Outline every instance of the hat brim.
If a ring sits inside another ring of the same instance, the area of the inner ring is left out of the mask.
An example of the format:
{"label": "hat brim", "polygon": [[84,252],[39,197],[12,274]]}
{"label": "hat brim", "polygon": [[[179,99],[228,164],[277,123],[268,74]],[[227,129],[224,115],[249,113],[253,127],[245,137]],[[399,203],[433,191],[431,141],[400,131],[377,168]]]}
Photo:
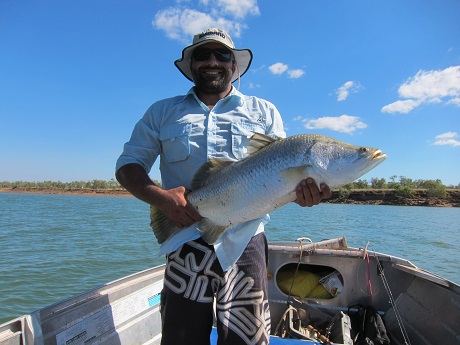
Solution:
{"label": "hat brim", "polygon": [[[231,50],[234,56],[236,64],[236,68],[231,81],[232,83],[245,74],[249,68],[251,64],[253,57],[252,51],[248,49],[235,49],[230,47],[219,41],[215,41],[226,46],[230,50]],[[205,44],[210,42],[212,40],[206,40],[187,47],[183,49],[182,53],[182,57],[174,62],[175,66],[179,69],[184,76],[191,81],[193,81],[190,65],[191,59],[191,55],[194,49],[201,45]]]}

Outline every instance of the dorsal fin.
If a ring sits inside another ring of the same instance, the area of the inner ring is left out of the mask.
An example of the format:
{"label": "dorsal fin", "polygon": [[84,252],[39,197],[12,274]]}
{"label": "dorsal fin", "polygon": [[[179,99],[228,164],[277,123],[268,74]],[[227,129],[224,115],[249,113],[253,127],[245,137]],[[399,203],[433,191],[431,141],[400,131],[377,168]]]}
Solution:
{"label": "dorsal fin", "polygon": [[282,138],[278,137],[274,138],[261,133],[258,133],[254,132],[254,133],[249,139],[249,141],[247,149],[247,153],[250,155],[269,145],[274,142],[281,139]]}
{"label": "dorsal fin", "polygon": [[227,166],[236,163],[233,161],[224,160],[216,158],[211,158],[208,162],[204,163],[197,171],[194,176],[191,185],[191,189],[196,190],[200,188],[204,185],[206,181],[211,175],[216,173],[221,170]]}

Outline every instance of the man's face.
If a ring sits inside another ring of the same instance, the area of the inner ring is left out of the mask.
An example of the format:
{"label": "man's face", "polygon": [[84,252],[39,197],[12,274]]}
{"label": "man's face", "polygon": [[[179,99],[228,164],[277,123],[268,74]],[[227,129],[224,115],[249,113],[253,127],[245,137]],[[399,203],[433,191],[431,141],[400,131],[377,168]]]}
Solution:
{"label": "man's face", "polygon": [[[229,56],[230,50],[221,44],[217,43],[207,43],[196,48],[192,53],[191,66],[192,77],[197,88],[209,94],[218,94],[226,91],[230,86],[235,67],[232,54],[230,57],[230,61],[226,61]],[[218,50],[216,52],[212,50]]]}

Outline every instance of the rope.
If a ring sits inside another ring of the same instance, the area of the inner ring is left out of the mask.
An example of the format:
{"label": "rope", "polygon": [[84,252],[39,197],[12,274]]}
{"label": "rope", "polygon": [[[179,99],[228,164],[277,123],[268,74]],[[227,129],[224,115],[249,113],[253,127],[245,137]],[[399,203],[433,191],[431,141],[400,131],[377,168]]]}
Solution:
{"label": "rope", "polygon": [[291,306],[289,306],[282,316],[275,330],[275,335],[282,336],[278,333],[280,333],[280,328],[285,320],[286,315],[287,315],[290,310],[294,310],[297,314],[297,309]]}
{"label": "rope", "polygon": [[395,313],[396,318],[401,331],[402,337],[403,335],[404,342],[406,345],[410,345],[411,344],[406,330],[404,326],[402,318],[400,315],[390,288],[387,280],[385,276],[383,268],[374,250],[374,256],[376,260],[378,271],[379,272],[384,286],[389,298],[391,306],[392,306]]}
{"label": "rope", "polygon": [[370,260],[369,255],[367,251],[366,249],[366,251],[365,258],[367,262],[367,281],[368,289],[370,297],[372,297],[373,294],[371,280],[370,275],[371,277],[370,270]]}
{"label": "rope", "polygon": [[292,294],[292,290],[297,274],[301,262],[302,252],[302,239],[296,240],[300,242],[300,253],[299,258],[294,276],[292,281],[291,284],[288,297],[286,302],[288,307],[282,316],[275,330],[275,335],[281,336],[284,337],[284,335],[279,334],[280,330],[280,328],[285,320],[285,318],[289,311],[291,310],[295,311],[296,315],[298,312],[296,308],[292,307],[289,303]]}
{"label": "rope", "polygon": [[309,240],[312,244],[312,240],[308,238],[300,238],[296,240],[296,241],[300,243],[299,251],[300,249],[299,259],[296,268],[294,276],[292,281],[291,284],[288,297],[287,299],[287,303],[289,306],[289,301],[292,295],[292,291],[296,277],[298,273],[301,262],[303,251],[303,240]]}
{"label": "rope", "polygon": [[238,88],[237,88],[239,91],[240,87],[240,72],[238,66],[238,65],[235,60],[235,63],[238,74]]}

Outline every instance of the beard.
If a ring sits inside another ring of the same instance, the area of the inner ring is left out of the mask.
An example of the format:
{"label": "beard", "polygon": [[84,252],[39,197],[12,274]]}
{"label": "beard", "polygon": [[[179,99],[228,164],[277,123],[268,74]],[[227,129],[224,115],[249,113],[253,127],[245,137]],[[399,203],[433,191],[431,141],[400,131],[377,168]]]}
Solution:
{"label": "beard", "polygon": [[208,67],[204,66],[197,70],[192,67],[191,70],[192,75],[195,85],[199,90],[208,94],[219,94],[226,91],[231,83],[233,72],[232,68],[217,67],[213,68],[217,71],[221,72],[218,76],[208,76],[200,72],[201,69],[211,69]]}

